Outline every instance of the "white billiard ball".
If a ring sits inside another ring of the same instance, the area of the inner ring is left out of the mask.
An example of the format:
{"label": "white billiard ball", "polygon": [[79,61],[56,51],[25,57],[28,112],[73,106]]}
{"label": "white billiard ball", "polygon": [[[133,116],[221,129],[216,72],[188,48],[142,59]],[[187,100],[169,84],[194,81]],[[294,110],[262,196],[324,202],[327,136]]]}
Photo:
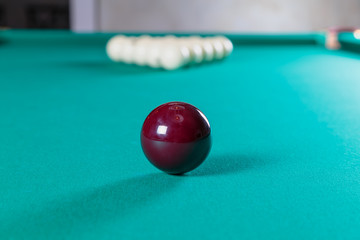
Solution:
{"label": "white billiard ball", "polygon": [[127,40],[127,37],[123,35],[118,35],[113,37],[107,42],[106,47],[106,52],[109,58],[114,61],[116,62],[120,62],[123,60],[122,57],[124,49],[124,42],[128,41]]}
{"label": "white billiard ball", "polygon": [[190,59],[190,52],[189,48],[178,43],[176,39],[171,39],[173,40],[167,40],[163,42],[163,46],[160,50],[160,66],[165,69],[168,70],[174,70],[184,66],[189,63]]}

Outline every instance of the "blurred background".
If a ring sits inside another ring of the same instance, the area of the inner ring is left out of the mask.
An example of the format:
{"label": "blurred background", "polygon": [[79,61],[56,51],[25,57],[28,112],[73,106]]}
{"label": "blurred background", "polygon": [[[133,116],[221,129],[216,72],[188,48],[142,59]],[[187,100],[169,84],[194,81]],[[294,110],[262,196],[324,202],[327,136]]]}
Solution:
{"label": "blurred background", "polygon": [[360,0],[270,0],[181,0],[52,0],[0,0],[0,26],[11,28],[58,29],[70,29],[80,32],[88,32],[101,31],[105,32],[128,31],[173,31],[210,32],[300,32],[319,30],[332,26],[360,26]]}

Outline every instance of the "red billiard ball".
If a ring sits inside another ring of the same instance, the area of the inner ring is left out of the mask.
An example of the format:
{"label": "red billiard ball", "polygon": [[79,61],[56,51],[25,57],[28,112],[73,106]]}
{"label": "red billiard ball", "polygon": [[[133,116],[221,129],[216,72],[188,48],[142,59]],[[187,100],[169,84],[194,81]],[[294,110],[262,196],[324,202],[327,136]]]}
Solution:
{"label": "red billiard ball", "polygon": [[145,155],[150,162],[159,169],[170,174],[182,174],[190,171],[196,168],[206,159],[211,147],[210,125],[204,114],[197,108],[189,104],[182,102],[169,102],[157,107],[148,115],[143,124],[141,132],[141,144]]}

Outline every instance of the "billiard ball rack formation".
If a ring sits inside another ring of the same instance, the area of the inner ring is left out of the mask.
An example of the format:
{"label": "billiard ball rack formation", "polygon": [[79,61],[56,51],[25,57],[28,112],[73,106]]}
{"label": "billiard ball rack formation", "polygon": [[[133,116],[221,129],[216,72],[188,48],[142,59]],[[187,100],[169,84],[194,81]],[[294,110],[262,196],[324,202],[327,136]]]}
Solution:
{"label": "billiard ball rack formation", "polygon": [[162,68],[168,70],[174,70],[186,66],[209,62],[216,60],[221,60],[230,55],[233,49],[233,44],[229,39],[223,36],[205,37],[194,36],[184,37],[176,37],[172,35],[161,37],[152,37],[148,35],[144,35],[137,37],[130,37],[123,35],[118,35],[111,38],[106,45],[106,52],[110,59],[116,62],[121,62],[129,64],[135,64],[141,66],[148,66],[154,68]]}

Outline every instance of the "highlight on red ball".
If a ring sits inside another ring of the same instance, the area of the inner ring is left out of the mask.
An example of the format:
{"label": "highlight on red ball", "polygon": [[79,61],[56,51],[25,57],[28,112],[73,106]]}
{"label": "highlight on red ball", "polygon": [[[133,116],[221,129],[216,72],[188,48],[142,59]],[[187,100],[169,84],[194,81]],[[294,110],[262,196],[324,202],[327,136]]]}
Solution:
{"label": "highlight on red ball", "polygon": [[211,131],[209,122],[205,115],[197,108],[187,103],[181,102],[171,102],[160,105],[156,108],[146,117],[141,130],[141,145],[144,153],[148,160],[157,168],[169,174],[182,174],[195,169],[205,160],[209,153],[211,148]]}

